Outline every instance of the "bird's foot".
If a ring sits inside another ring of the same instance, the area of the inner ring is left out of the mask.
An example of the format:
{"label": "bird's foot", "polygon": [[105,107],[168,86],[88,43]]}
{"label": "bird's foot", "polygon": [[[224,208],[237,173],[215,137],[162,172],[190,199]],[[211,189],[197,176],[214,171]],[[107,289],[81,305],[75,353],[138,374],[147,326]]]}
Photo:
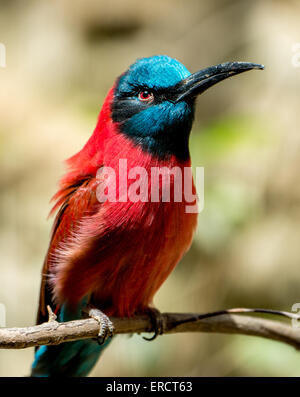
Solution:
{"label": "bird's foot", "polygon": [[150,338],[144,337],[142,338],[148,341],[152,341],[156,339],[158,335],[162,335],[164,331],[164,328],[163,317],[161,313],[158,309],[149,307],[147,310],[147,313],[149,316],[153,325],[154,333],[155,334],[151,337]]}
{"label": "bird's foot", "polygon": [[98,322],[100,326],[97,340],[99,344],[100,345],[104,344],[107,340],[108,338],[113,336],[114,334],[114,326],[113,324],[107,315],[106,315],[100,310],[96,308],[92,307],[88,307],[86,311],[89,316],[90,317],[94,319]]}

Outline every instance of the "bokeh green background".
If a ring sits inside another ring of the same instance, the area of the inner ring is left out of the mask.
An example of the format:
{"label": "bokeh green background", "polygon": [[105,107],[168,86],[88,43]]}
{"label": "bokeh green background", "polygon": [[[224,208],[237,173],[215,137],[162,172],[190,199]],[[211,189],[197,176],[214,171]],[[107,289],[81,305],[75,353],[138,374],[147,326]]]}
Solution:
{"label": "bokeh green background", "polygon": [[[183,62],[192,71],[228,60],[252,61],[266,64],[265,72],[253,71],[226,81],[208,91],[198,99],[196,118],[191,140],[193,166],[205,166],[205,209],[199,216],[199,227],[191,249],[157,294],[155,304],[163,311],[199,312],[244,306],[290,310],[293,304],[300,301],[300,186],[299,179],[300,157],[300,117],[299,106],[300,68],[292,60],[298,57],[294,51],[300,41],[300,2],[290,0],[224,0],[212,1],[154,0],[150,1],[128,0],[38,0],[34,1],[0,0],[0,42],[5,44],[7,52],[7,68],[0,68],[0,218],[0,302],[6,305],[8,326],[29,326],[35,322],[42,262],[48,245],[51,222],[47,217],[50,207],[49,201],[64,170],[63,161],[81,148],[92,132],[103,100],[113,82],[136,58],[158,54],[167,54]],[[207,334],[164,335],[151,343],[144,341],[140,336],[116,338],[92,372],[93,376],[300,376],[300,355],[290,347],[266,340],[243,336]],[[28,376],[34,349],[21,350],[1,350],[0,355],[0,376]]]}

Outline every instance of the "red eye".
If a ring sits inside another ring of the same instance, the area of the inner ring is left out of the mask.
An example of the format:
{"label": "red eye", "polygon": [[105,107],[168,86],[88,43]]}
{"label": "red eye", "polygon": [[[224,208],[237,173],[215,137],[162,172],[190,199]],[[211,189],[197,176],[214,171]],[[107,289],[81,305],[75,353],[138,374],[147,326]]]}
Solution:
{"label": "red eye", "polygon": [[154,97],[152,92],[147,90],[143,90],[145,91],[141,91],[138,96],[139,100],[142,101],[149,102],[153,101]]}

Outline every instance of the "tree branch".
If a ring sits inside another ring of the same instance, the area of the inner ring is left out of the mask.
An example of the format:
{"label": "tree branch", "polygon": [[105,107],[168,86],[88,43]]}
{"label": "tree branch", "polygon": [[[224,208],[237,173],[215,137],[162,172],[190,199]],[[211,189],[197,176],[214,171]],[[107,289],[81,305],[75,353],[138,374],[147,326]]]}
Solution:
{"label": "tree branch", "polygon": [[[163,313],[162,316],[164,333],[201,332],[216,333],[249,335],[262,337],[288,344],[300,350],[300,328],[293,327],[281,321],[268,320],[268,319],[242,315],[242,313],[253,312],[276,314],[290,318],[299,319],[296,314],[262,309],[231,309],[212,313],[200,314],[178,313]],[[99,330],[99,325],[97,321],[91,318],[62,323],[56,322],[56,317],[49,307],[49,321],[40,325],[23,328],[0,328],[0,348],[5,349],[19,349],[36,346],[45,345],[55,345],[65,342],[97,337]],[[144,315],[131,318],[122,318],[112,317],[111,320],[115,328],[115,334],[127,334],[149,332],[153,332],[151,320],[148,316]]]}

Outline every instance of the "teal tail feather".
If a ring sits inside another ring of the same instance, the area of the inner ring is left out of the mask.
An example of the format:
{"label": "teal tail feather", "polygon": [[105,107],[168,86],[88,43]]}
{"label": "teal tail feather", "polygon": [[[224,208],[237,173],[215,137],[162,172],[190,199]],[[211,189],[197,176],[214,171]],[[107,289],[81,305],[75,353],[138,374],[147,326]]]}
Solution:
{"label": "teal tail feather", "polygon": [[[31,375],[33,377],[50,377],[54,376],[71,377],[82,377],[87,376],[94,366],[99,358],[101,354],[110,342],[111,338],[102,345],[99,345],[96,339],[87,339],[63,343],[59,345],[47,346],[41,346],[36,350]],[[63,306],[58,314],[58,321],[62,322],[74,320],[80,318],[80,308],[75,312],[71,313]]]}

